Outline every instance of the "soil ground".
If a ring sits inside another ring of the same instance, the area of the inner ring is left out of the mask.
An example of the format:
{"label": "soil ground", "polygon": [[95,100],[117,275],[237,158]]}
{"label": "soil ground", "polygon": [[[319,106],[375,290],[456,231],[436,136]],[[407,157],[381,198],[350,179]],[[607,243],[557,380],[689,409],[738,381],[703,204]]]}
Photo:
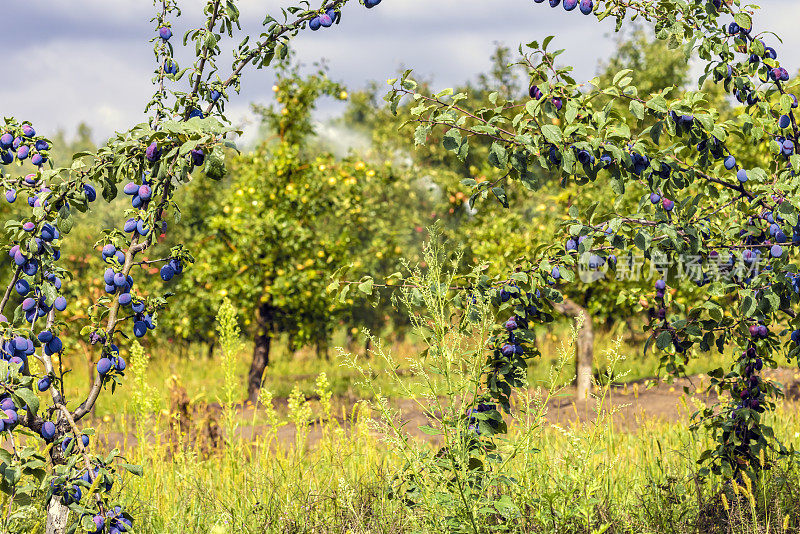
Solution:
{"label": "soil ground", "polygon": [[[615,427],[620,430],[633,431],[645,422],[657,420],[668,422],[688,420],[693,412],[703,403],[712,404],[718,400],[716,394],[705,393],[709,380],[708,375],[697,375],[670,383],[662,380],[648,379],[611,386],[602,408],[607,411],[612,410]],[[552,424],[563,426],[578,424],[596,418],[599,400],[576,401],[574,389],[568,388],[551,398],[547,408],[546,419]],[[765,371],[764,375],[781,384],[786,396],[784,401],[800,407],[800,371],[795,368],[781,368]],[[418,430],[420,425],[429,424],[426,416],[412,400],[399,399],[392,402],[393,406],[399,409],[410,433],[422,439],[437,440]],[[250,441],[266,432],[267,426],[249,424],[253,419],[253,405],[239,406],[238,411],[242,424],[239,429],[240,438]],[[101,440],[108,448],[118,447],[123,448],[135,446],[136,440],[132,431],[126,436],[118,432],[100,432]],[[201,419],[189,424],[208,425],[208,421],[220,420],[221,408],[217,403],[204,407]],[[340,415],[344,410],[349,414],[360,399],[336,396],[333,401]],[[277,434],[280,441],[287,444],[294,443],[296,430],[291,423],[280,427]],[[313,423],[308,435],[308,445],[312,446],[321,439],[321,431]],[[277,398],[273,402],[278,412],[285,415],[287,408],[287,398]],[[102,428],[103,424],[99,421],[89,421],[88,425]],[[339,422],[346,430],[349,426],[349,421],[340,418]],[[686,395],[684,387],[691,393]]]}

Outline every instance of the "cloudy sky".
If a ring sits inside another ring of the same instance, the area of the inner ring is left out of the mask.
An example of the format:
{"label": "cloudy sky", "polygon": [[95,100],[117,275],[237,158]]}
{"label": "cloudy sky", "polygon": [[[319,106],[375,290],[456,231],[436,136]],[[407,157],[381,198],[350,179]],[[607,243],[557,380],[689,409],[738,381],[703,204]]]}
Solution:
{"label": "cloudy sky", "polygon": [[[88,122],[98,139],[143,120],[142,110],[152,92],[154,60],[149,39],[153,36],[151,0],[28,0],[3,6],[2,39],[14,52],[4,54],[0,92],[3,115],[31,120],[42,133],[54,133],[59,127],[71,132],[80,121]],[[476,76],[488,67],[488,57],[497,41],[512,47],[553,34],[556,46],[567,49],[562,61],[574,66],[579,79],[592,77],[599,62],[610,54],[614,46],[613,21],[597,22],[594,18],[526,0],[387,0],[371,11],[353,2],[344,9],[342,24],[319,32],[305,32],[294,42],[300,60],[308,64],[324,58],[330,66],[331,76],[353,88],[363,87],[368,80],[386,80],[403,67],[412,68],[442,88]],[[763,6],[756,18],[756,27],[774,31],[785,41],[778,49],[785,66],[793,73],[800,69],[800,34],[794,27],[800,19],[800,3],[796,0],[751,0]],[[238,120],[247,121],[249,102],[268,102],[271,97],[272,76],[268,71],[248,71],[241,96],[234,96],[229,111]],[[239,0],[245,28],[257,34],[265,13],[277,14],[285,0]],[[174,27],[178,35],[199,24],[203,0],[181,0],[184,16]],[[228,67],[231,53],[226,53],[220,63]]]}

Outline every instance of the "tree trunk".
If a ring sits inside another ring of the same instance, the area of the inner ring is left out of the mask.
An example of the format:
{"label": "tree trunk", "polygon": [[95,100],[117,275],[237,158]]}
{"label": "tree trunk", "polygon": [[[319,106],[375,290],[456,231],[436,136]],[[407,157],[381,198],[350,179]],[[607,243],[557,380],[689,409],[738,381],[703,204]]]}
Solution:
{"label": "tree trunk", "polygon": [[319,360],[324,358],[327,362],[330,360],[328,343],[327,340],[319,340],[316,344],[316,355]]}
{"label": "tree trunk", "polygon": [[63,534],[66,532],[69,510],[68,508],[61,503],[60,498],[53,496],[50,501],[47,507],[46,524],[45,534]]}
{"label": "tree trunk", "polygon": [[255,405],[257,401],[259,390],[261,385],[264,372],[269,362],[269,355],[273,332],[273,308],[264,302],[260,307],[257,313],[256,321],[258,326],[258,330],[254,342],[253,356],[251,366],[248,375],[248,400]]}
{"label": "tree trunk", "polygon": [[577,388],[576,392],[577,400],[586,400],[591,393],[592,387],[593,347],[594,338],[592,318],[585,309],[568,299],[566,299],[562,302],[555,305],[558,312],[573,318],[577,318],[583,316],[582,326],[578,332],[576,343],[576,384]]}

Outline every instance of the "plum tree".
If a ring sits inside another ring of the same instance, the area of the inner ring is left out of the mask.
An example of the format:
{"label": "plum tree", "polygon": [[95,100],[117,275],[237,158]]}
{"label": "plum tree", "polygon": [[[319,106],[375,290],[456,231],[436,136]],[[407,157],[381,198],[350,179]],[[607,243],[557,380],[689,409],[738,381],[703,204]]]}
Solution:
{"label": "plum tree", "polygon": [[[730,475],[763,467],[762,458],[780,448],[761,415],[772,406],[779,389],[761,374],[764,364],[776,365],[781,336],[798,326],[792,307],[798,303],[798,272],[787,256],[800,234],[794,176],[800,170],[792,79],[762,35],[752,35],[752,17],[734,1],[691,2],[611,0],[581,3],[581,12],[624,23],[630,13],[654,24],[658,36],[705,62],[701,81],[712,80],[747,108],[748,113],[725,119],[703,89],[675,94],[669,89],[646,92],[638,89],[629,70],[618,71],[608,83],[597,78],[580,88],[548,49],[551,39],[529,45],[524,60],[531,83],[522,100],[504,91],[491,92],[479,110],[467,110],[465,93],[429,95],[404,72],[387,98],[395,111],[405,96],[414,97],[415,144],[426,144],[437,129],[442,147],[464,162],[475,146],[485,165],[498,171],[498,180],[466,181],[477,199],[490,196],[509,206],[508,189],[514,181],[538,191],[537,173],[547,170],[565,185],[585,186],[600,180],[618,195],[638,196],[637,204],[571,206],[563,240],[533,251],[524,267],[505,277],[482,277],[469,289],[491,299],[501,317],[486,360],[480,400],[507,410],[527,356],[534,354],[530,325],[552,321],[552,310],[564,301],[559,279],[568,282],[579,264],[620,270],[623,256],[641,255],[650,264],[695,254],[705,276],[715,269],[726,275],[707,282],[708,292],[702,305],[686,306],[669,292],[681,284],[669,270],[654,295],[659,308],[650,324],[650,337],[671,372],[679,374],[695,352],[736,346],[740,356],[728,372],[712,371],[713,386],[732,395],[730,402],[702,410],[697,419],[714,431],[719,445],[704,456],[711,469]],[[268,15],[261,38],[236,45],[229,76],[220,78],[216,62],[225,36],[232,37],[240,22],[235,2],[207,1],[205,23],[185,34],[197,53],[191,68],[181,70],[173,57],[173,44],[160,33],[178,13],[173,1],[164,0],[154,20],[155,94],[147,106],[150,121],[119,134],[91,154],[76,154],[69,166],[44,168],[51,144],[29,125],[9,118],[2,127],[0,162],[30,165],[38,154],[33,174],[3,176],[4,189],[27,197],[29,211],[6,224],[11,276],[0,307],[18,303],[11,320],[3,316],[4,393],[2,427],[15,449],[14,430],[21,425],[61,445],[50,449],[48,532],[63,532],[70,507],[86,531],[127,530],[132,520],[102,491],[83,499],[84,473],[97,489],[117,470],[109,460],[91,454],[76,422],[88,414],[103,388],[120,383],[126,365],[118,346],[122,327],[130,323],[137,336],[156,326],[158,312],[167,304],[162,295],[143,297],[144,276],[135,287],[132,273],[144,272],[143,252],[155,246],[166,215],[174,209],[175,189],[198,173],[215,180],[224,176],[224,136],[231,130],[224,115],[227,93],[239,90],[245,66],[265,67],[288,53],[287,40],[306,28],[329,26],[340,19],[345,0],[326,2],[318,9],[288,8],[280,21]],[[60,387],[64,377],[54,371],[51,355],[65,349],[60,336],[72,326],[56,318],[56,300],[63,293],[60,245],[72,228],[72,211],[88,209],[97,184],[108,201],[123,181],[130,182],[131,205],[120,227],[99,235],[100,255],[112,271],[105,283],[106,292],[87,309],[87,323],[80,333],[99,355],[95,380],[84,401],[70,409]],[[276,176],[281,170],[284,200],[297,210],[303,196],[285,177],[323,172],[297,168],[295,147],[282,145],[274,161],[258,161]],[[161,261],[171,277],[194,259],[178,245]],[[51,407],[46,421],[32,386],[50,376]],[[266,240],[219,220],[245,248]],[[35,477],[22,455],[13,454],[5,466]],[[757,163],[743,168],[748,151],[771,148]],[[480,440],[489,440],[503,425],[479,427]],[[475,410],[464,419],[477,421],[492,410]],[[791,359],[800,355],[796,342],[784,345]],[[563,7],[573,10],[578,2],[567,0]],[[763,271],[750,268],[759,262],[767,262]],[[137,309],[121,317],[122,306]],[[745,148],[734,152],[737,136]],[[380,2],[364,0],[369,9]]]}
{"label": "plum tree", "polygon": [[[412,101],[397,107],[395,118],[388,107],[380,107],[373,89],[368,92],[353,94],[345,118],[347,126],[372,135],[376,149],[391,152],[401,150],[410,154],[416,168],[424,171],[443,191],[441,204],[434,210],[444,223],[443,230],[448,239],[464,244],[466,263],[486,263],[488,273],[499,275],[505,273],[509,265],[520,265],[540,246],[550,244],[562,221],[569,220],[569,208],[586,209],[597,199],[607,195],[608,184],[601,181],[574,184],[557,180],[547,169],[536,169],[535,187],[518,187],[508,199],[509,208],[498,212],[476,203],[460,180],[474,180],[490,183],[503,178],[504,172],[485,164],[492,143],[475,139],[463,161],[443,147],[442,131],[429,131],[425,145],[415,145],[418,141],[405,137],[396,127],[396,123],[415,119],[409,112],[417,104]],[[583,329],[606,328],[629,333],[635,342],[638,318],[652,312],[653,301],[642,299],[642,292],[652,285],[646,280],[605,280],[615,285],[599,292],[596,280],[582,276],[574,277],[560,272],[560,288],[571,303],[558,313],[584,314]],[[620,43],[617,51],[608,61],[600,76],[610,82],[619,70],[630,69],[643,90],[656,91],[675,85],[683,88],[687,80],[686,63],[682,52],[671,50],[661,41],[651,42],[646,35],[636,34]],[[481,101],[483,107],[494,107],[488,96],[495,92],[508,98],[526,91],[530,98],[541,99],[541,92],[520,77],[517,71],[506,67],[514,61],[510,50],[501,48],[494,53],[491,71],[480,76],[477,86],[469,84],[456,88],[454,92],[467,94],[471,102]],[[592,346],[579,346],[581,377],[591,376]],[[691,280],[676,298],[689,302],[698,288]],[[627,194],[617,200],[621,206],[633,208],[641,201],[638,196]],[[577,239],[568,239],[565,244],[566,250],[577,250]],[[650,196],[651,203],[661,203],[661,196],[654,191]],[[724,106],[724,95],[714,93],[714,101]],[[510,106],[505,118],[513,120],[514,108]],[[625,105],[616,111],[631,114]],[[587,384],[581,383],[578,390],[585,391]],[[589,334],[582,338],[588,342]]]}
{"label": "plum tree", "polygon": [[[621,28],[630,13],[653,24],[658,37],[700,59],[706,67],[700,81],[711,80],[742,103],[748,112],[727,119],[711,104],[705,89],[676,94],[670,89],[644,94],[633,84],[630,70],[619,71],[608,85],[595,78],[581,91],[564,68],[554,67],[557,54],[547,50],[552,38],[530,44],[525,60],[531,79],[543,96],[527,101],[511,122],[500,121],[502,110],[517,103],[494,95],[493,107],[467,109],[466,95],[456,94],[447,99],[420,91],[408,72],[394,82],[389,98],[394,107],[408,94],[417,101],[415,139],[425,140],[433,129],[445,129],[443,145],[463,158],[480,137],[491,145],[487,160],[504,175],[500,182],[471,183],[476,194],[505,199],[507,184],[533,182],[537,168],[544,168],[577,185],[602,179],[619,195],[633,193],[643,200],[629,211],[593,203],[586,211],[571,208],[565,236],[576,241],[577,250],[567,251],[557,244],[531,258],[527,267],[511,275],[520,290],[514,300],[503,303],[497,285],[487,282],[478,289],[496,296],[500,308],[534,323],[564,297],[550,282],[552,266],[559,265],[561,275],[589,258],[640,257],[648,264],[666,265],[668,287],[681,282],[675,266],[694,256],[708,289],[701,304],[681,305],[667,291],[657,290],[658,313],[650,324],[648,346],[655,345],[670,372],[680,374],[689,358],[707,350],[737,350],[739,356],[728,371],[713,370],[711,386],[731,396],[696,413],[696,425],[708,427],[717,444],[703,455],[704,469],[732,476],[761,469],[770,453],[786,453],[762,415],[780,394],[778,387],[759,372],[764,365],[776,366],[783,344],[790,359],[796,359],[800,351],[780,341],[796,323],[797,269],[782,251],[795,243],[783,237],[777,244],[768,229],[775,223],[784,236],[798,227],[795,175],[800,169],[800,160],[794,152],[797,134],[791,89],[796,85],[761,38],[752,34],[752,16],[735,1],[632,3],[610,0],[594,11],[596,18],[614,17]],[[508,409],[508,393],[515,383],[513,374],[497,372],[498,365],[514,370],[524,365],[524,358],[508,358],[501,349],[510,335],[499,327],[495,347],[487,359],[485,396]],[[739,145],[772,148],[759,154],[762,165],[743,167],[733,149]],[[584,165],[578,161],[575,148],[610,157],[610,163]],[[592,104],[602,98],[629,109],[630,116],[615,114]],[[513,331],[528,355],[530,334],[521,329]],[[791,131],[782,134],[779,122],[781,115],[790,116]],[[729,154],[737,160],[731,169],[725,168],[724,157]],[[728,16],[736,23],[740,31],[731,36]],[[649,202],[655,192],[661,204]]]}
{"label": "plum tree", "polygon": [[[9,514],[2,518],[4,530],[19,531],[12,508],[32,505],[23,496],[37,487],[48,488],[46,533],[62,533],[70,526],[92,532],[122,532],[131,528],[131,517],[112,502],[108,489],[120,466],[138,474],[138,468],[115,463],[116,454],[99,456],[89,451],[89,435],[79,433],[77,423],[90,413],[102,390],[120,385],[127,365],[118,348],[128,323],[139,337],[156,327],[158,313],[167,304],[163,288],[150,289],[146,274],[153,264],[167,264],[174,277],[194,260],[180,244],[173,246],[164,258],[142,259],[144,253],[159,244],[155,227],[165,233],[165,218],[178,211],[173,197],[177,188],[199,175],[218,181],[225,173],[223,146],[227,134],[234,131],[223,114],[228,94],[240,90],[244,67],[253,64],[262,69],[286,54],[288,41],[318,16],[326,26],[340,19],[340,10],[347,0],[331,0],[319,10],[295,8],[283,12],[283,21],[267,16],[259,39],[244,38],[237,46],[227,40],[240,30],[238,9],[233,1],[208,0],[203,10],[205,23],[187,32],[182,43],[195,53],[191,68],[182,70],[174,58],[171,26],[180,13],[174,0],[160,0],[153,20],[156,63],[153,81],[156,92],[146,107],[148,121],[117,134],[96,150],[75,153],[64,166],[54,166],[49,157],[54,144],[27,123],[8,117],[0,127],[0,163],[5,166],[1,179],[8,203],[23,195],[29,209],[16,203],[15,216],[6,218],[4,245],[9,253],[10,265],[7,288],[0,302],[0,310],[15,309],[10,317],[0,314],[2,333],[0,364],[3,383],[1,431],[9,440],[13,453],[3,457],[4,484],[0,490],[9,495]],[[90,210],[100,188],[105,202],[116,198],[120,182],[135,184],[122,189],[131,196],[131,207],[123,215],[124,229],[95,230],[93,241],[101,248],[106,293],[87,305],[81,329],[63,318],[70,302],[65,295],[70,274],[61,262],[61,249],[73,227],[76,213]],[[83,400],[65,398],[62,368],[53,366],[53,357],[65,351],[62,335],[81,339],[93,352],[98,363],[92,385]],[[23,445],[13,439],[19,425],[60,446],[48,449],[48,459],[32,449],[21,455]],[[221,79],[217,60],[225,40],[235,52],[229,75]],[[38,392],[49,394],[50,407],[41,409]],[[46,474],[38,467],[46,459],[51,469]],[[32,477],[43,484],[27,484]]]}

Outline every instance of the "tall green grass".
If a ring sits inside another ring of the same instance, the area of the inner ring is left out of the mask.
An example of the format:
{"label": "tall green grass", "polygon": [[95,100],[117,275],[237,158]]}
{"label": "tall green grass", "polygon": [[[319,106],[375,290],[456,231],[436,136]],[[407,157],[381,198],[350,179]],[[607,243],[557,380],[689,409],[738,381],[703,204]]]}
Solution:
{"label": "tall green grass", "polygon": [[[773,458],[772,468],[753,481],[698,477],[697,459],[709,445],[709,436],[690,432],[687,417],[701,400],[690,398],[676,401],[675,411],[684,413],[676,422],[649,420],[626,421],[608,400],[612,382],[653,376],[657,362],[636,355],[636,348],[602,333],[597,337],[597,382],[588,420],[547,423],[548,402],[572,376],[570,341],[575,332],[567,325],[539,335],[539,347],[547,356],[528,370],[529,387],[515,398],[507,437],[497,443],[503,459],[495,468],[487,500],[462,502],[473,520],[456,526],[443,520],[452,504],[442,498],[448,484],[442,473],[426,468],[442,446],[458,446],[439,435],[423,437],[403,424],[404,408],[426,398],[439,407],[428,415],[440,419],[449,408],[440,388],[453,387],[453,379],[469,382],[470,378],[440,372],[434,366],[418,365],[415,373],[401,372],[413,365],[423,344],[412,338],[402,343],[374,344],[374,352],[351,357],[359,365],[347,367],[344,359],[320,360],[308,354],[275,353],[256,407],[237,405],[237,392],[243,392],[250,348],[240,345],[233,314],[223,307],[218,318],[222,350],[208,358],[204,349],[178,355],[159,347],[132,346],[126,386],[115,393],[113,403],[98,406],[98,436],[115,437],[127,460],[144,466],[145,477],[128,476],[114,491],[136,518],[136,533],[239,533],[284,532],[333,533],[454,532],[651,533],[800,533],[800,472],[795,458]],[[784,404],[771,417],[778,437],[793,450],[800,444],[800,415],[795,404]],[[398,491],[398,477],[417,461],[418,492],[413,500]],[[692,371],[703,372],[726,361],[727,355],[715,355]],[[436,343],[457,342],[468,348],[476,340],[443,334]],[[178,385],[186,389],[188,410],[173,410],[181,394]],[[375,421],[397,414],[399,423],[392,429]],[[81,373],[74,373],[71,387],[77,387]],[[456,353],[447,353],[448,362],[458,362]],[[221,441],[208,437],[221,432]]]}
{"label": "tall green grass", "polygon": [[[247,374],[253,347],[245,342],[226,362],[222,360],[218,346],[210,359],[207,345],[194,345],[180,348],[167,344],[145,344],[149,359],[147,374],[148,385],[154,390],[153,409],[161,411],[170,408],[169,383],[176,380],[184,387],[191,400],[210,402],[224,401],[229,393],[225,384],[235,384],[234,398],[238,400],[245,397]],[[321,359],[311,350],[288,351],[282,339],[273,344],[270,363],[264,375],[264,383],[275,398],[287,399],[296,384],[306,396],[314,396],[316,377],[325,372],[333,395],[355,398],[368,398],[372,393],[362,384],[360,375],[337,358]],[[557,352],[562,342],[569,337],[571,328],[568,323],[554,325],[550,330],[538,330],[539,347],[544,357],[530,362],[528,381],[533,384],[546,384],[551,369],[558,361]],[[138,385],[126,383],[113,393],[100,396],[95,412],[97,417],[119,418],[120,413],[133,412]],[[628,354],[625,378],[615,377],[618,381],[632,381],[655,376],[658,370],[658,362],[652,354],[642,356],[639,342],[623,343],[623,350]],[[78,399],[78,394],[86,391],[94,369],[81,359],[65,359],[64,366],[74,370],[66,376],[67,398]],[[401,342],[389,336],[384,344],[394,355],[401,370],[406,371],[411,368],[422,348],[420,341],[409,335]],[[615,343],[617,331],[597,330],[595,338],[595,373],[603,376],[608,367],[607,352]],[[725,366],[733,356],[711,353],[703,357],[689,361],[688,374],[704,373],[716,367]],[[385,362],[375,360],[372,365],[384,393],[392,399],[404,395],[399,384],[387,378]],[[345,333],[338,331],[331,345],[335,347],[346,347]],[[352,352],[364,354],[362,343],[351,347]],[[565,371],[573,372],[569,361]],[[125,359],[130,360],[132,356],[124,352]]]}
{"label": "tall green grass", "polygon": [[[323,402],[298,400],[285,417],[273,414],[275,424],[251,440],[235,440],[209,455],[182,437],[163,432],[151,437],[147,446],[134,448],[131,459],[145,466],[145,478],[129,477],[119,496],[137,513],[137,533],[309,532],[429,532],[423,511],[390,496],[392,477],[402,466],[399,456],[376,434],[370,431],[370,413],[358,408],[351,415],[328,416]],[[796,499],[800,478],[796,463],[782,460],[751,487],[714,477],[701,481],[696,477],[698,455],[708,444],[705,437],[692,435],[685,422],[644,421],[635,431],[618,431],[609,412],[600,407],[600,416],[591,422],[544,427],[528,437],[530,449],[510,462],[505,473],[517,482],[503,488],[509,502],[508,521],[497,520],[506,530],[518,532],[625,532],[629,533],[700,532],[797,532],[800,527],[800,503]],[[787,443],[797,446],[800,421],[795,405],[781,407],[774,416],[777,434]],[[307,429],[280,440],[271,429],[288,430],[296,424]],[[528,430],[520,423],[511,423],[510,440]],[[416,446],[434,453],[438,445],[416,438]],[[146,417],[148,424],[164,428],[164,420]]]}
{"label": "tall green grass", "polygon": [[[156,361],[135,350],[132,381],[139,388],[131,408],[112,424],[135,428],[139,446],[122,443],[131,460],[145,466],[145,478],[128,477],[118,495],[137,516],[136,533],[224,533],[297,532],[320,533],[434,532],[671,533],[787,533],[800,531],[800,468],[795,457],[769,458],[771,469],[761,472],[755,480],[698,476],[698,460],[712,437],[690,431],[687,416],[702,402],[698,398],[678,399],[674,410],[685,413],[674,422],[656,420],[622,421],[618,404],[609,400],[613,380],[631,376],[627,347],[617,339],[603,355],[605,375],[597,380],[588,420],[548,423],[545,416],[551,399],[570,378],[569,365],[575,330],[561,340],[554,366],[536,376],[548,387],[528,387],[515,396],[506,436],[498,438],[496,452],[485,455],[489,486],[473,487],[473,479],[458,458],[459,432],[463,402],[474,394],[475,379],[465,355],[475,355],[483,337],[450,328],[431,329],[427,364],[419,363],[410,375],[396,373],[402,366],[378,340],[370,356],[349,356],[371,401],[348,405],[347,397],[336,397],[327,372],[309,378],[312,390],[299,383],[281,384],[282,392],[291,386],[285,406],[277,410],[271,385],[264,386],[257,409],[233,409],[231,372],[223,382],[222,413],[225,440],[212,446],[202,439],[203,427],[215,425],[215,410],[185,410],[178,416],[192,419],[175,425],[174,414],[148,411],[159,394],[148,384]],[[770,418],[778,437],[793,450],[800,437],[800,417],[794,404],[783,404]],[[224,365],[233,366],[236,328],[223,308],[219,317]],[[442,431],[426,436],[409,430],[407,406]],[[433,315],[417,317],[421,325],[449,321],[446,308],[430,301],[426,308]],[[384,386],[399,394],[394,398],[384,395]],[[452,470],[440,459],[453,457]]]}

